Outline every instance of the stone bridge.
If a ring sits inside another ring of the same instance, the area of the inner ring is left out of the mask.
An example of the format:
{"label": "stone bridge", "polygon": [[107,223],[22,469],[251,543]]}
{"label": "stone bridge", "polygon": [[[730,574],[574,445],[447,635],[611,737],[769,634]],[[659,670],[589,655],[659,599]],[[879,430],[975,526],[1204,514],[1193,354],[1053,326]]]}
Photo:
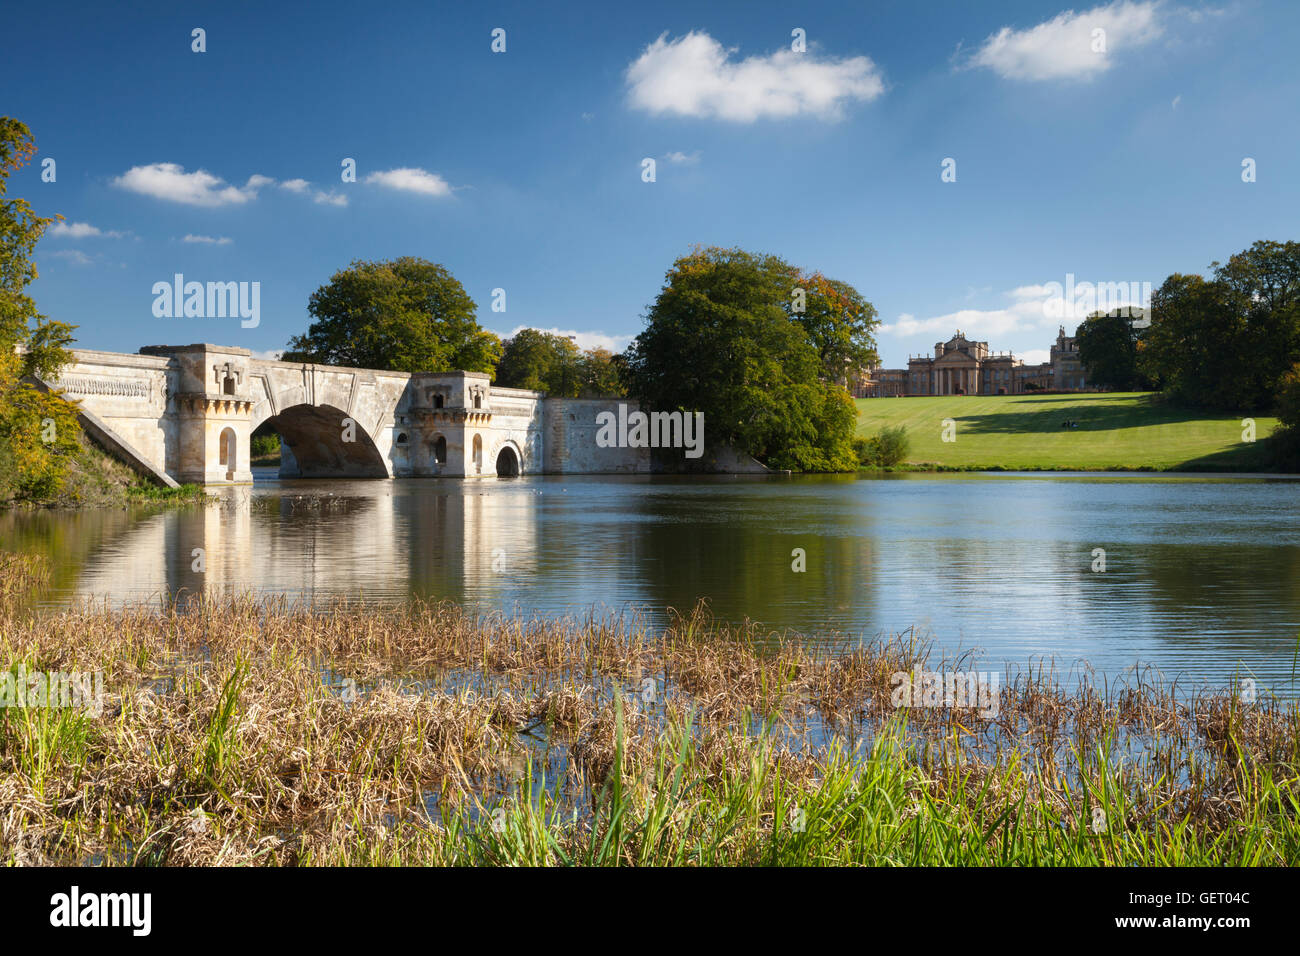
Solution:
{"label": "stone bridge", "polygon": [[[80,404],[82,425],[95,439],[138,470],[166,484],[225,485],[251,483],[250,436],[264,424],[281,435],[280,477],[434,477],[473,478],[543,473],[646,473],[663,469],[646,448],[598,447],[596,414],[613,408],[620,399],[550,400],[541,392],[495,387],[485,373],[407,373],[259,359],[243,348],[197,344],[185,346],[148,346],[133,354],[73,349],[74,360],[51,385]],[[757,462],[725,450],[707,456],[701,471],[766,471]]]}

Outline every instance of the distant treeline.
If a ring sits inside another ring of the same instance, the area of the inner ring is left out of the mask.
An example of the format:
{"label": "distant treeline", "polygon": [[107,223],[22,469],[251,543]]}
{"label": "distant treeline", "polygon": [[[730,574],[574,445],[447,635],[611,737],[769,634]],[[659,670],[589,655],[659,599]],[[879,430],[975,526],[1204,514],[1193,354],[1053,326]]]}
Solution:
{"label": "distant treeline", "polygon": [[1212,262],[1210,276],[1175,273],[1154,292],[1148,311],[1121,309],[1088,317],[1076,332],[1081,360],[1092,384],[1123,390],[1157,389],[1170,401],[1183,406],[1248,413],[1275,411],[1284,427],[1272,440],[1279,466],[1300,471],[1300,242],[1258,241],[1224,263]]}

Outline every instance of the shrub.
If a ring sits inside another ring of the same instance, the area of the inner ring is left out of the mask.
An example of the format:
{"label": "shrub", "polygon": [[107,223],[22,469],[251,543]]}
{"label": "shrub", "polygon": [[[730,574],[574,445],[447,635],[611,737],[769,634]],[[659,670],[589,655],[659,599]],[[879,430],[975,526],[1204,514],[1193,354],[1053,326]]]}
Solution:
{"label": "shrub", "polygon": [[861,467],[877,468],[893,467],[904,461],[910,449],[910,444],[905,428],[901,426],[884,428],[876,435],[869,438],[856,438],[852,444]]}

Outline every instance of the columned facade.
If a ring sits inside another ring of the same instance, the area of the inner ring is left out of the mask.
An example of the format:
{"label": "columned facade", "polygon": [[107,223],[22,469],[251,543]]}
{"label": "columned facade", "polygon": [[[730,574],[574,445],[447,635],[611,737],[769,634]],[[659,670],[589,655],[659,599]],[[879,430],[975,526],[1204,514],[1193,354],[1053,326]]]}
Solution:
{"label": "columned facade", "polygon": [[1087,389],[1086,372],[1080,361],[1074,337],[1066,336],[1062,326],[1051,349],[1049,362],[1028,366],[1010,352],[990,353],[987,342],[969,340],[959,331],[947,342],[935,343],[934,354],[910,357],[907,369],[871,369],[865,381],[867,387],[859,397],[979,395],[1020,394],[1043,390],[1074,391]]}

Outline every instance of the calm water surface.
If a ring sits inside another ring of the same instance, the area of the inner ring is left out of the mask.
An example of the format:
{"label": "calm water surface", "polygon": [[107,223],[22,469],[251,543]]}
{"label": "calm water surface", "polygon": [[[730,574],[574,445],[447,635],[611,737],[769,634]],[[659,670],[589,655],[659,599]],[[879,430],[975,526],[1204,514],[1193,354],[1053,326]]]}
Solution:
{"label": "calm water surface", "polygon": [[[1111,679],[1148,665],[1191,686],[1229,684],[1236,673],[1289,696],[1300,618],[1300,481],[1138,476],[983,475],[795,478],[538,477],[506,480],[278,481],[268,473],[251,489],[230,491],[220,507],[185,511],[0,514],[0,547],[45,552],[56,566],[52,605],[90,596],[121,603],[197,589],[254,590],[314,600],[344,597],[398,602],[412,593],[487,608],[566,613],[635,607],[662,621],[666,607],[687,608],[707,596],[717,616],[818,635],[840,632],[867,637],[914,627],[950,653],[975,648],[982,669],[1052,661],[1064,676],[1084,663]],[[206,573],[191,571],[195,547],[205,549]],[[806,551],[806,573],[791,570],[795,548]],[[1105,551],[1105,572],[1092,571],[1097,548]]]}

